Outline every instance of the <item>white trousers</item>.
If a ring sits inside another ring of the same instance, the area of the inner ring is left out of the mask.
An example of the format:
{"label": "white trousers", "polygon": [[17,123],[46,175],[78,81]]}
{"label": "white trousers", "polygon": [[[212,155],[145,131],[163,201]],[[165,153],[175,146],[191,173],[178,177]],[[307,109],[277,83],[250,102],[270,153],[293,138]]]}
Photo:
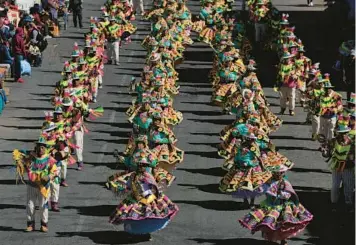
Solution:
{"label": "white trousers", "polygon": [[67,164],[68,166],[67,160],[63,160],[62,163],[60,174],[61,178],[61,180],[66,180],[67,172]]}
{"label": "white trousers", "polygon": [[33,187],[29,185],[27,185],[27,204],[26,208],[27,214],[27,222],[31,222],[35,221],[35,205],[37,201],[39,201],[38,206],[39,204],[39,209],[41,220],[44,223],[48,223],[48,199],[45,198],[41,193],[39,188],[37,187]]}
{"label": "white trousers", "polygon": [[83,162],[83,153],[84,135],[84,131],[82,126],[81,129],[77,131],[75,131],[75,144],[76,144],[78,148],[76,149],[76,153],[77,161],[79,162]]}
{"label": "white trousers", "polygon": [[98,85],[102,85],[103,83],[103,79],[102,75],[99,74],[97,78],[98,81]]}
{"label": "white trousers", "polygon": [[[49,200],[52,202],[58,202],[59,198],[60,187],[60,183],[57,179],[50,182],[50,196]],[[60,174],[62,166],[57,166],[57,170]],[[58,176],[60,176],[59,173]],[[56,183],[57,182],[59,183]]]}
{"label": "white trousers", "polygon": [[352,168],[350,169],[344,169],[344,171],[340,172],[333,170],[332,175],[331,201],[332,203],[336,203],[338,202],[339,194],[339,189],[342,181],[344,190],[345,202],[347,204],[352,204],[353,202],[353,194],[355,187],[355,170],[356,169]]}
{"label": "white trousers", "polygon": [[95,80],[95,84],[94,85],[95,89],[93,93],[93,97],[95,97],[96,98],[98,94],[99,79],[99,76],[97,76]]}
{"label": "white trousers", "polygon": [[280,104],[281,108],[286,109],[287,107],[287,101],[289,105],[289,110],[293,110],[293,112],[295,108],[296,92],[296,88],[283,87],[283,85],[280,89]]}
{"label": "white trousers", "polygon": [[320,117],[320,133],[325,136],[326,139],[329,140],[330,140],[334,138],[334,132],[337,120],[337,117],[329,118]]}
{"label": "white trousers", "polygon": [[311,116],[312,128],[312,134],[319,134],[320,132],[320,116],[313,115]]}
{"label": "white trousers", "polygon": [[255,40],[256,42],[260,42],[263,41],[264,38],[267,30],[267,25],[262,23],[255,23]]}
{"label": "white trousers", "polygon": [[108,43],[108,50],[110,59],[114,62],[119,63],[119,50],[120,42],[118,41],[114,41],[116,42]]}
{"label": "white trousers", "polygon": [[143,0],[132,0],[133,6],[133,10],[137,12],[138,12],[137,10],[138,8],[141,15],[144,13],[144,7]]}

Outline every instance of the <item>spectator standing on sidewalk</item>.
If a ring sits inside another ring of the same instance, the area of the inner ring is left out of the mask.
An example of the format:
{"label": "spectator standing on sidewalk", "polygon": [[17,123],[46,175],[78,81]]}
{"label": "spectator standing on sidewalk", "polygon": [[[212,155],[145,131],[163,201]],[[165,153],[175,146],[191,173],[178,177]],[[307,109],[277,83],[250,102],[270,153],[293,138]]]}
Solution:
{"label": "spectator standing on sidewalk", "polygon": [[68,8],[73,14],[73,21],[74,27],[77,27],[78,21],[79,23],[79,28],[83,28],[82,21],[82,0],[70,0],[69,4],[69,8]]}
{"label": "spectator standing on sidewalk", "polygon": [[25,44],[24,39],[24,32],[23,28],[19,27],[16,30],[15,36],[12,40],[13,53],[14,57],[15,64],[14,69],[14,73],[15,81],[21,83],[25,82],[24,81],[21,77],[21,62],[26,56]]}

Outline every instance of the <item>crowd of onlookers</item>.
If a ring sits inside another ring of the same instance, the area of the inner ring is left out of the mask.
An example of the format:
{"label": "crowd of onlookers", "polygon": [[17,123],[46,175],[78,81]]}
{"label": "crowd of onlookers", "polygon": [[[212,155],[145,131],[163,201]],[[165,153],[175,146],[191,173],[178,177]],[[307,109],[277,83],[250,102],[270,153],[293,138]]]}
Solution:
{"label": "crowd of onlookers", "polygon": [[[0,67],[7,70],[6,75],[0,73],[0,93],[5,95],[0,97],[1,102],[0,115],[3,107],[7,101],[5,93],[3,91],[3,80],[10,77],[20,84],[24,82],[22,75],[31,73],[31,67],[39,67],[42,63],[42,53],[47,47],[49,38],[58,37],[60,29],[67,29],[69,1],[63,0],[42,0],[40,4],[34,4],[28,11],[20,10],[13,0],[0,0]],[[15,12],[15,17],[13,16]]]}
{"label": "crowd of onlookers", "polygon": [[11,10],[16,10],[17,6],[13,5],[12,1],[7,0],[2,2],[0,6],[2,10],[0,13],[0,66],[8,66],[15,81],[21,83],[25,81],[21,78],[23,71],[23,65],[26,64],[25,59],[31,66],[36,67],[41,66],[42,60],[42,53],[46,48],[48,44],[47,39],[59,36],[59,32],[60,26],[58,18],[61,17],[64,21],[63,29],[66,29],[67,23],[67,7],[65,1],[43,1],[43,4],[35,4],[28,12],[18,10],[18,19],[12,20],[9,16],[8,12]]}

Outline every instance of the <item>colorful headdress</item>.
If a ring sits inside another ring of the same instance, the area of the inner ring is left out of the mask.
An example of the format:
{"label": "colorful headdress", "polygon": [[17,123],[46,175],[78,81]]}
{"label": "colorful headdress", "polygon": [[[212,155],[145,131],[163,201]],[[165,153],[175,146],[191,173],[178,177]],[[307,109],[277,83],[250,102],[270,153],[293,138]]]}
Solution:
{"label": "colorful headdress", "polygon": [[282,14],[282,18],[280,24],[283,25],[289,25],[289,20],[288,22],[289,15],[287,14]]}
{"label": "colorful headdress", "polygon": [[74,57],[79,57],[79,49],[78,44],[76,41],[74,44],[74,48],[71,56]]}
{"label": "colorful headdress", "polygon": [[350,116],[346,116],[340,115],[338,118],[337,122],[337,126],[336,131],[338,133],[345,133],[350,131],[351,129],[352,128],[348,127],[350,118]]}

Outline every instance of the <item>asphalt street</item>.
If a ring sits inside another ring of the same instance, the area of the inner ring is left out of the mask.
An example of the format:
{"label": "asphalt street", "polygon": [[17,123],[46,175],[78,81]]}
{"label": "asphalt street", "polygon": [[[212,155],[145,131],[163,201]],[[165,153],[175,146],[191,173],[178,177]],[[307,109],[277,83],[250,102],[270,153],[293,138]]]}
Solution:
{"label": "asphalt street", "polygon": [[[143,68],[146,53],[139,44],[149,32],[149,23],[137,21],[138,31],[133,37],[133,42],[120,50],[121,67],[106,65],[105,70],[104,87],[99,93],[97,104],[103,106],[105,110],[104,116],[87,124],[90,132],[85,135],[84,155],[85,171],[79,172],[72,168],[68,172],[68,182],[71,187],[61,189],[60,199],[61,213],[50,213],[48,234],[34,232],[29,234],[23,232],[26,225],[26,189],[24,185],[16,185],[14,172],[12,168],[11,152],[15,149],[31,149],[38,136],[44,117],[44,111],[53,109],[48,100],[52,97],[55,82],[59,80],[64,61],[69,59],[74,41],[83,44],[83,34],[88,30],[77,30],[72,26],[59,38],[50,40],[50,44],[44,55],[44,62],[42,68],[34,68],[32,77],[25,78],[26,84],[11,84],[10,104],[6,108],[0,118],[0,245],[57,245],[128,244],[132,243],[123,231],[123,227],[114,227],[108,223],[108,218],[118,202],[111,192],[104,188],[104,183],[109,175],[113,174],[117,166],[112,155],[114,149],[124,150],[131,127],[124,113],[131,103],[132,98],[128,91],[128,86],[132,76],[139,76]],[[175,108],[183,113],[184,121],[173,129],[179,140],[178,147],[186,151],[185,160],[174,173],[178,180],[165,193],[180,207],[180,211],[166,229],[153,234],[153,241],[146,244],[159,245],[167,244],[178,245],[208,244],[221,245],[267,245],[272,244],[263,240],[260,234],[251,235],[246,229],[242,229],[237,220],[249,211],[242,209],[239,201],[219,192],[218,183],[225,172],[221,168],[224,161],[217,156],[216,144],[220,143],[218,134],[223,127],[233,121],[234,117],[221,114],[220,108],[209,105],[212,90],[208,80],[208,73],[212,65],[212,53],[210,48],[202,43],[196,43],[185,51],[186,60],[178,69],[180,80],[181,92],[174,100]],[[312,127],[302,124],[307,114],[298,106],[295,117],[282,116],[284,123],[280,130],[271,136],[279,151],[295,162],[295,166],[287,175],[299,195],[301,202],[315,215],[314,220],[303,233],[289,242],[290,245],[316,244],[324,245],[353,245],[355,233],[354,214],[330,213],[329,194],[331,183],[331,175],[324,160],[318,150],[318,143],[310,141]],[[320,61],[325,72],[329,71],[333,58],[324,53],[331,48],[335,49],[339,37],[335,35],[324,42],[326,23],[332,23],[321,1],[315,1],[316,8],[303,7],[304,0],[288,1],[273,1],[276,6],[284,11],[291,11],[290,20],[294,21],[297,28],[297,33],[305,42],[307,53],[315,62]],[[273,55],[268,53],[260,53],[255,55],[259,68],[259,76],[273,112],[279,112],[279,103],[278,94],[272,91],[271,85],[275,76]],[[100,7],[104,1],[84,1],[84,12],[85,26],[89,25],[89,16],[100,16]],[[200,1],[188,1],[189,8],[196,14],[199,9]]]}

